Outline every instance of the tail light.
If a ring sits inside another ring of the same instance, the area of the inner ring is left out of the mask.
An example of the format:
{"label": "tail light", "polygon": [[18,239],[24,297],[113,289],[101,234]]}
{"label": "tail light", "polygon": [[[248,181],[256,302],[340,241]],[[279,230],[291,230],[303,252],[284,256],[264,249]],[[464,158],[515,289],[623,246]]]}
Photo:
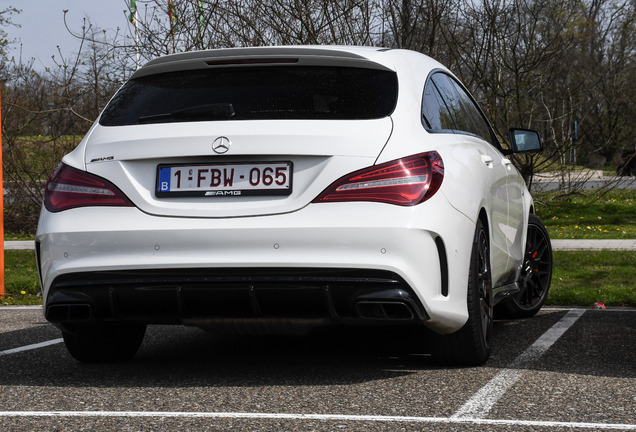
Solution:
{"label": "tail light", "polygon": [[73,208],[91,206],[126,206],[130,207],[135,206],[115,185],[100,177],[71,167],[60,163],[53,172],[46,185],[44,200],[44,205],[49,212],[58,212]]}
{"label": "tail light", "polygon": [[441,185],[444,173],[443,163],[439,153],[432,151],[392,161],[351,173],[339,179],[325,190],[313,201],[314,203],[335,202],[364,201],[379,202],[404,206],[412,206],[424,202],[435,194]]}

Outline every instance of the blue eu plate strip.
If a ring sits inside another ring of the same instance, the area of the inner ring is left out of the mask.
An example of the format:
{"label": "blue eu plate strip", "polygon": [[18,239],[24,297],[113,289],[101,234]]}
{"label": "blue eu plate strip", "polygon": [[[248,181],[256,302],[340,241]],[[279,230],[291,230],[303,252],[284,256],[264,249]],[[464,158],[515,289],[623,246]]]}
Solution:
{"label": "blue eu plate strip", "polygon": [[163,167],[159,169],[158,180],[158,192],[170,192],[170,187],[171,167]]}

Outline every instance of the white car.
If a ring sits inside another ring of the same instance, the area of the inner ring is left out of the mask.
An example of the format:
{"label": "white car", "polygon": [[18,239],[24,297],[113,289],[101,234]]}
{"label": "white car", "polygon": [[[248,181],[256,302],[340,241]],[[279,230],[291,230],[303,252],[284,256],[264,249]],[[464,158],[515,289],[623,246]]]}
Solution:
{"label": "white car", "polygon": [[137,352],[148,324],[172,324],[261,333],[305,330],[329,324],[400,324],[434,330],[433,357],[443,364],[475,365],[484,363],[490,354],[495,306],[509,317],[531,316],[540,309],[548,292],[553,262],[549,236],[534,212],[532,197],[508,155],[542,149],[537,132],[515,129],[510,132],[511,143],[504,148],[476,103],[452,72],[429,57],[410,51],[363,47],[296,47],[224,49],[177,54],[153,60],[138,70],[115,95],[77,148],[63,159],[48,181],[36,241],[45,317],[61,329],[68,350],[77,360],[91,362],[127,360]]}

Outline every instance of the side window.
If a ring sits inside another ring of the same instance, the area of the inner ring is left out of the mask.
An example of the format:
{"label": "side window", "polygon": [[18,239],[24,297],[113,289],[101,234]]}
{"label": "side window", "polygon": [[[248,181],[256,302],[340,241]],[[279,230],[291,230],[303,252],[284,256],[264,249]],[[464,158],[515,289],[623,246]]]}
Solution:
{"label": "side window", "polygon": [[428,128],[434,131],[451,130],[456,129],[454,121],[446,104],[439,93],[436,87],[430,79],[426,84],[424,91],[424,95],[422,109],[422,115],[424,120],[427,124]]}
{"label": "side window", "polygon": [[431,79],[439,91],[440,94],[448,107],[455,124],[454,130],[469,131],[468,126],[468,120],[465,111],[462,106],[459,95],[449,76],[442,73],[435,73]]}
{"label": "side window", "polygon": [[462,87],[449,76],[443,73],[434,73],[428,81],[425,87],[422,114],[430,130],[437,132],[452,130],[465,132],[476,135],[493,144],[493,141],[490,128],[477,107]]}

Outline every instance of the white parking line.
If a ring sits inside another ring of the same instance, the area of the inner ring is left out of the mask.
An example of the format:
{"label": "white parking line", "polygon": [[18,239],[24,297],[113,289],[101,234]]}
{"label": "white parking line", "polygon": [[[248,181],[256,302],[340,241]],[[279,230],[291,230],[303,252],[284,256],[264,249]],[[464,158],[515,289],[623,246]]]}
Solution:
{"label": "white parking line", "polygon": [[456,419],[478,419],[483,418],[506,392],[512,386],[519,380],[527,368],[546,352],[586,311],[582,309],[572,309],[565,316],[538,339],[525,351],[516,358],[506,369],[502,370],[464,404],[451,418]]}
{"label": "white parking line", "polygon": [[56,344],[63,342],[63,338],[58,338],[60,339],[56,339],[44,342],[25,346],[7,350],[3,351],[0,351],[0,356],[2,356],[16,353],[40,348]]}
{"label": "white parking line", "polygon": [[540,427],[549,427],[579,429],[636,430],[636,424],[604,423],[566,422],[544,421],[532,421],[508,419],[504,420],[494,419],[431,417],[385,416],[355,415],[325,414],[295,414],[273,413],[251,413],[241,412],[237,413],[211,412],[173,412],[131,411],[0,411],[0,418],[5,417],[86,417],[109,418],[115,417],[146,418],[154,417],[161,418],[192,418],[225,419],[246,419],[305,420],[338,421],[369,422],[423,423],[450,424],[499,425]]}

